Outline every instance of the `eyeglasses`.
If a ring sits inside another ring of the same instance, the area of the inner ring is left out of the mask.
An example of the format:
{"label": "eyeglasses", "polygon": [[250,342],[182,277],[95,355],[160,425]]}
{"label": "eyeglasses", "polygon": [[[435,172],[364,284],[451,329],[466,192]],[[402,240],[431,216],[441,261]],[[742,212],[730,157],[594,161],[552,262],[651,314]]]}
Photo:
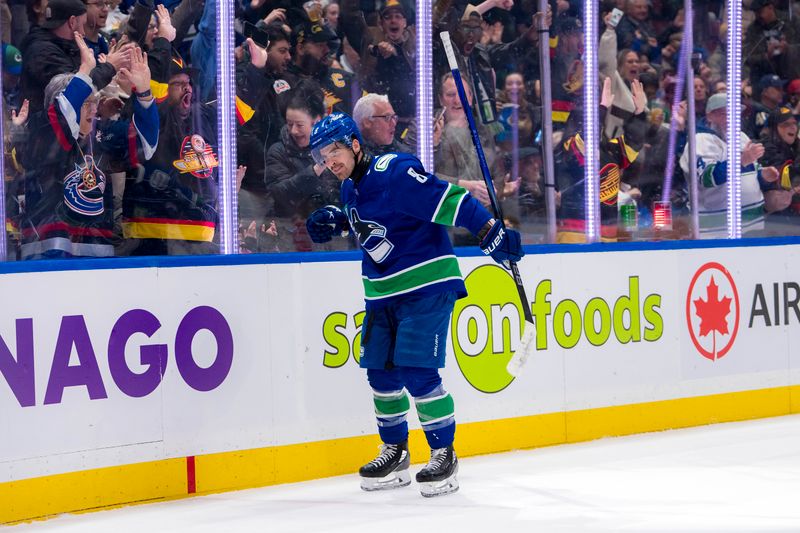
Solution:
{"label": "eyeglasses", "polygon": [[392,114],[390,115],[374,115],[370,118],[376,119],[379,118],[384,120],[387,122],[397,121],[398,119],[398,115],[396,114]]}
{"label": "eyeglasses", "polygon": [[103,8],[110,9],[113,7],[113,3],[109,1],[105,2],[88,2],[84,5],[90,6],[95,5],[102,9]]}
{"label": "eyeglasses", "polygon": [[458,30],[465,34],[469,34],[478,35],[483,33],[483,31],[482,27],[478,26],[479,27],[460,26]]}

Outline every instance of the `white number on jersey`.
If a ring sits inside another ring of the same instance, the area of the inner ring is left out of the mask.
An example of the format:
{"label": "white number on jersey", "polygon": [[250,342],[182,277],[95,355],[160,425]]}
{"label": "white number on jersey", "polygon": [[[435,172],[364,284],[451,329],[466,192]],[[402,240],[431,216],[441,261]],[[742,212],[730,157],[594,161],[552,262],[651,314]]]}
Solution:
{"label": "white number on jersey", "polygon": [[407,172],[410,176],[415,178],[419,183],[425,183],[428,179],[429,178],[425,175],[420,174],[413,169],[414,168],[409,167],[407,171]]}

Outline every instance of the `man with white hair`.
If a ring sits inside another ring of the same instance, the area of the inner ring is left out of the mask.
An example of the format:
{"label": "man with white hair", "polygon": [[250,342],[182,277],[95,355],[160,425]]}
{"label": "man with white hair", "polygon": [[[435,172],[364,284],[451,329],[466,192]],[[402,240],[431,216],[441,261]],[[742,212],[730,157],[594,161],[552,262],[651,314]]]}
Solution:
{"label": "man with white hair", "polygon": [[395,132],[398,121],[398,117],[389,101],[388,96],[380,94],[369,93],[359,99],[354,108],[353,118],[360,130],[365,142],[366,151],[376,156],[391,152],[411,153],[409,146],[395,139]]}

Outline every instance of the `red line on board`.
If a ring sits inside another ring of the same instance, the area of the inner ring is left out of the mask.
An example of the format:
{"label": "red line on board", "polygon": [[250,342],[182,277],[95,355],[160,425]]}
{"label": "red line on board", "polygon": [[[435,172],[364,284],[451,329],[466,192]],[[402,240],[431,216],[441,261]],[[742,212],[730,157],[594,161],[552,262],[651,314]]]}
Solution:
{"label": "red line on board", "polygon": [[187,490],[188,494],[192,494],[196,493],[196,479],[195,460],[195,456],[187,456]]}

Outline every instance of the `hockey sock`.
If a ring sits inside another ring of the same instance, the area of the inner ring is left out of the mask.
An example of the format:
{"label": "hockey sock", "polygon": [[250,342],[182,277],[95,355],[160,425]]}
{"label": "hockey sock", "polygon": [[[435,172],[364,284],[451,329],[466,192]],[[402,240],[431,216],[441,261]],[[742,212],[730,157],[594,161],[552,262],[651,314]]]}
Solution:
{"label": "hockey sock", "polygon": [[373,389],[374,402],[379,434],[383,442],[389,444],[397,444],[406,440],[408,436],[408,430],[406,416],[410,408],[410,400],[404,389],[393,391],[378,391]]}
{"label": "hockey sock", "polygon": [[415,402],[418,415],[428,443],[432,449],[447,447],[453,443],[455,430],[454,402],[450,394],[440,385],[424,396],[415,397]]}

